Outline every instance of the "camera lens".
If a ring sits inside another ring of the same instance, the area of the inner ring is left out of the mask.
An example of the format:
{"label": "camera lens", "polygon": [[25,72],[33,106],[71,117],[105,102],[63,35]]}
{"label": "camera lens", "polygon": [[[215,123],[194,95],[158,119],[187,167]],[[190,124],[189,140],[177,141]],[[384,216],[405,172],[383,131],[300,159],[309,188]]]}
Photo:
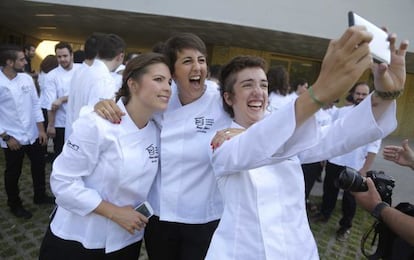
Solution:
{"label": "camera lens", "polygon": [[347,167],[345,167],[343,171],[340,174],[337,181],[337,186],[342,189],[344,190],[356,192],[366,191],[369,189],[368,188],[365,182],[365,178],[360,175],[357,171],[351,168]]}

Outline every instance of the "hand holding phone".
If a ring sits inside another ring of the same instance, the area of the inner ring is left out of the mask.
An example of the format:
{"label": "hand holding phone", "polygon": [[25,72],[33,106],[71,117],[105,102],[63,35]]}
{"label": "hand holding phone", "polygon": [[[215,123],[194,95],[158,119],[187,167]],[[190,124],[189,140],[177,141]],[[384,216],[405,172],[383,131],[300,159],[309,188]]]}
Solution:
{"label": "hand holding phone", "polygon": [[382,63],[390,64],[391,60],[390,44],[388,40],[388,35],[385,31],[358,15],[351,11],[348,14],[349,26],[362,25],[366,27],[369,32],[373,34],[373,40],[369,43],[369,47],[375,62]]}
{"label": "hand holding phone", "polygon": [[135,210],[143,215],[148,218],[150,218],[153,214],[154,212],[150,204],[146,201],[144,201],[135,208]]}

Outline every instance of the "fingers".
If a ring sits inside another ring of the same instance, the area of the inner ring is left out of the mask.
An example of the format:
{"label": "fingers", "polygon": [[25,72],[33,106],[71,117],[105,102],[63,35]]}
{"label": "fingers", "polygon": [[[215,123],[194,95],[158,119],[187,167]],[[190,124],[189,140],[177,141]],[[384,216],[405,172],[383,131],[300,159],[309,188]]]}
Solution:
{"label": "fingers", "polygon": [[221,130],[216,132],[216,134],[213,139],[210,145],[213,150],[213,151],[221,145],[226,141],[230,140],[233,137],[245,131],[244,129],[228,128],[227,129]]}
{"label": "fingers", "polygon": [[368,32],[364,26],[353,26],[349,28],[348,28],[338,41],[338,45],[339,43],[341,47],[342,45],[344,49],[345,50],[349,52],[353,52],[353,51],[366,43],[367,44],[372,40],[373,36],[370,32]]}
{"label": "fingers", "polygon": [[406,151],[413,153],[411,152],[413,152],[409,145],[408,140],[409,139],[405,139],[404,141],[403,139],[402,146],[403,150]]}
{"label": "fingers", "polygon": [[368,189],[369,191],[376,190],[378,189],[376,188],[373,180],[369,177],[367,177],[366,179],[365,177],[366,184],[367,182]]}
{"label": "fingers", "polygon": [[103,100],[105,101],[101,101],[95,105],[95,110],[98,115],[112,122],[113,123],[117,123],[118,125],[121,121],[121,117],[125,115],[125,113],[121,111],[114,101],[110,100]]}

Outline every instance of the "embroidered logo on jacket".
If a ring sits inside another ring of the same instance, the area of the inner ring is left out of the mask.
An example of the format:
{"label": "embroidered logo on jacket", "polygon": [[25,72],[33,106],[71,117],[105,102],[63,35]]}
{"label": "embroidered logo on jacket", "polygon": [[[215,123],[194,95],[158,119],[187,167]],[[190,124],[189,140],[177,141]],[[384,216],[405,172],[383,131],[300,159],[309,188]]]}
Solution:
{"label": "embroidered logo on jacket", "polygon": [[198,117],[196,118],[195,119],[195,123],[197,131],[198,132],[207,133],[207,130],[210,130],[214,123],[214,119],[211,118],[211,119],[203,117]]}
{"label": "embroidered logo on jacket", "polygon": [[153,144],[152,144],[146,148],[147,152],[148,152],[150,161],[154,163],[154,162],[158,162],[158,156],[159,158],[158,151],[158,147]]}
{"label": "embroidered logo on jacket", "polygon": [[70,140],[68,140],[67,143],[67,147],[68,147],[76,151],[78,151],[80,147],[77,145],[70,142]]}

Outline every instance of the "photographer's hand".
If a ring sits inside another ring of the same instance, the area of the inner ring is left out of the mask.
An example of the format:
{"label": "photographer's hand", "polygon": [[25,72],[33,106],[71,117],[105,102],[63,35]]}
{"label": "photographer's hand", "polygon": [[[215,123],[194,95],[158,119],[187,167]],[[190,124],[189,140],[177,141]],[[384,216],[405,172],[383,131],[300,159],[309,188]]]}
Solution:
{"label": "photographer's hand", "polygon": [[411,167],[414,171],[414,152],[409,146],[408,141],[407,139],[402,142],[402,146],[397,146],[389,145],[384,147],[383,151],[383,155],[384,159],[395,162],[397,164],[404,166]]}
{"label": "photographer's hand", "polygon": [[363,208],[369,212],[372,212],[376,205],[382,201],[380,196],[371,178],[367,177],[366,182],[368,187],[368,191],[364,192],[351,192],[352,194],[355,198],[358,204]]}

